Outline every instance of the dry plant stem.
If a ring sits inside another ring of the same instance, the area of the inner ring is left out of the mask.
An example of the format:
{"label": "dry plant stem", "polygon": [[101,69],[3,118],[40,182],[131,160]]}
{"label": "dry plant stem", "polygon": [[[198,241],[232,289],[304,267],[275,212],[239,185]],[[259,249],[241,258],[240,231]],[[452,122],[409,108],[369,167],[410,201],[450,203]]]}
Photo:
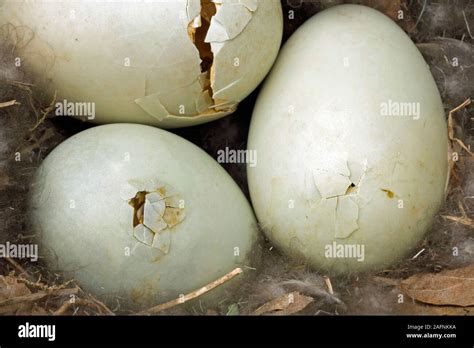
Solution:
{"label": "dry plant stem", "polygon": [[[87,305],[92,308],[92,304],[93,305],[97,308],[102,310],[102,313],[104,313],[108,315],[115,315],[115,313],[111,310],[103,303],[95,298],[89,295],[92,298],[88,299],[76,299],[75,302],[66,301],[58,310],[58,312],[61,308],[62,307],[66,307],[62,309],[65,311],[71,306],[66,304],[70,303],[72,305],[73,303]],[[71,280],[67,282],[54,289],[61,289],[65,287],[71,283],[75,280]],[[83,289],[76,285],[76,289],[80,292],[84,293]],[[55,312],[54,315],[60,315]],[[51,289],[51,286],[50,288],[47,289]]]}
{"label": "dry plant stem", "polygon": [[21,88],[25,90],[30,88],[34,86],[33,84],[25,82],[13,80],[0,80],[0,83],[3,83]]}
{"label": "dry plant stem", "polygon": [[460,223],[474,229],[474,220],[473,220],[466,216],[460,216],[462,217],[454,216],[442,216],[445,218],[455,222]]}
{"label": "dry plant stem", "polygon": [[11,101],[0,103],[0,108],[4,108],[15,105],[19,105],[21,103],[16,102],[16,100],[11,100]]}
{"label": "dry plant stem", "polygon": [[19,275],[25,275],[31,282],[33,279],[33,277],[19,264],[14,260],[10,258],[7,257],[6,260],[8,262],[19,272]]}
{"label": "dry plant stem", "polygon": [[325,276],[324,278],[326,285],[328,289],[329,294],[334,295],[334,293],[331,281],[329,277]]}
{"label": "dry plant stem", "polygon": [[425,250],[425,248],[422,249],[412,257],[412,260],[416,259],[416,258],[422,254]]}
{"label": "dry plant stem", "polygon": [[465,21],[468,33],[471,39],[474,39],[474,37],[471,32],[470,27],[467,20],[466,15],[464,10],[462,11],[464,20]]}
{"label": "dry plant stem", "polygon": [[13,86],[21,90],[26,93],[28,97],[28,101],[31,108],[35,114],[37,119],[41,118],[40,117],[37,110],[35,103],[35,101],[32,95],[31,88],[34,85],[27,83],[25,83],[20,81],[4,80],[0,80],[0,86],[3,84]]}
{"label": "dry plant stem", "polygon": [[145,311],[138,313],[140,315],[147,315],[154,314],[158,313],[196,298],[210,291],[228,281],[235,277],[243,272],[241,268],[236,268],[231,272],[216,280],[203,287],[188,294],[178,298],[151,308]]}
{"label": "dry plant stem", "polygon": [[450,111],[449,110],[448,119],[448,136],[451,142],[455,142],[459,144],[464,150],[472,156],[474,156],[474,152],[473,154],[468,147],[459,139],[454,136],[454,123],[453,114],[463,108],[471,104],[471,99],[469,98],[466,100],[461,104]]}
{"label": "dry plant stem", "polygon": [[54,110],[57,97],[57,92],[56,90],[52,101],[50,104],[42,113],[41,117],[38,119],[36,123],[30,130],[32,132],[42,123],[50,112]]}
{"label": "dry plant stem", "polygon": [[100,302],[95,300],[89,301],[90,300],[81,299],[77,299],[73,302],[69,301],[69,300],[64,302],[60,307],[60,308],[53,312],[53,315],[57,316],[61,315],[65,315],[69,308],[73,306],[74,305],[79,305],[91,307],[93,309],[97,310],[102,311],[109,315],[115,315],[113,312]]}
{"label": "dry plant stem", "polygon": [[460,223],[474,229],[474,220],[468,217],[466,212],[461,202],[462,201],[458,201],[458,206],[462,216],[458,216],[444,215],[442,217],[455,222]]}
{"label": "dry plant stem", "polygon": [[21,143],[15,150],[15,152],[19,151],[23,154],[32,152],[35,149],[39,148],[41,143],[42,143],[53,137],[55,134],[53,129],[49,128],[47,128],[45,132],[43,134],[38,140],[35,136],[35,135],[32,136],[34,143],[29,146],[25,148],[21,148]]}
{"label": "dry plant stem", "polygon": [[116,314],[105,305],[105,304],[98,300],[94,298],[87,302],[95,304],[98,308],[104,310],[102,311],[109,315],[114,315]]}
{"label": "dry plant stem", "polygon": [[427,3],[427,0],[424,0],[422,9],[420,14],[415,24],[415,28],[416,28],[420,21],[425,11]]}
{"label": "dry plant stem", "polygon": [[59,309],[54,312],[53,311],[53,315],[57,316],[62,315],[64,315],[69,308],[74,304],[77,303],[77,304],[81,304],[82,303],[78,300],[77,299],[75,303],[73,303],[69,301],[64,302]]}
{"label": "dry plant stem", "polygon": [[44,290],[58,290],[66,288],[68,285],[74,282],[74,280],[71,280],[64,283],[58,286],[49,286],[40,282],[41,279],[36,280],[38,281],[33,281],[22,278],[18,278],[18,282],[21,282],[27,284],[27,285],[32,287],[37,288]]}
{"label": "dry plant stem", "polygon": [[22,266],[12,259],[8,257],[4,259],[6,259],[20,274],[27,274],[27,272]]}
{"label": "dry plant stem", "polygon": [[27,295],[15,297],[16,298],[11,298],[0,301],[0,307],[13,305],[26,302],[31,302],[38,301],[45,297],[54,295],[55,296],[63,296],[68,295],[77,294],[79,289],[77,288],[72,288],[68,289],[61,289],[57,290],[43,291]]}

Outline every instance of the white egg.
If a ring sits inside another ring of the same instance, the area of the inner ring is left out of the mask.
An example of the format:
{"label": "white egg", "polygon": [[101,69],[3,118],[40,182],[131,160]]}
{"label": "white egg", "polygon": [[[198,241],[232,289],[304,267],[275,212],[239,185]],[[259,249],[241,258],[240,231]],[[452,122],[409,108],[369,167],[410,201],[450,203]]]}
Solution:
{"label": "white egg", "polygon": [[258,153],[258,166],[248,168],[250,193],[257,217],[270,240],[286,253],[305,260],[314,267],[342,273],[385,267],[400,259],[418,243],[429,227],[443,200],[447,175],[447,128],[441,99],[430,70],[412,41],[395,23],[379,12],[364,6],[342,5],[323,11],[306,22],[287,42],[260,94],[252,118],[248,147]]}
{"label": "white egg", "polygon": [[[254,215],[245,197],[230,176],[210,157],[197,147],[177,136],[162,130],[142,125],[118,124],[95,127],[73,136],[53,150],[41,165],[31,195],[30,213],[32,226],[39,237],[40,248],[50,269],[76,279],[84,289],[108,301],[119,295],[121,304],[134,308],[147,304],[162,302],[197,289],[240,267],[245,271],[229,283],[240,284],[239,280],[258,255],[253,248],[258,236]],[[207,297],[215,301],[214,291]]]}
{"label": "white egg", "polygon": [[0,3],[0,35],[11,38],[17,49],[17,64],[22,65],[35,79],[37,90],[43,92],[50,101],[57,90],[58,115],[80,116],[97,123],[127,122],[148,124],[166,128],[190,126],[211,121],[232,113],[240,102],[255,89],[271,68],[280,46],[282,34],[282,10],[278,0],[182,0],[164,1],[160,0],[134,1],[129,0],[91,1],[63,0],[59,1],[37,0],[7,0]]}

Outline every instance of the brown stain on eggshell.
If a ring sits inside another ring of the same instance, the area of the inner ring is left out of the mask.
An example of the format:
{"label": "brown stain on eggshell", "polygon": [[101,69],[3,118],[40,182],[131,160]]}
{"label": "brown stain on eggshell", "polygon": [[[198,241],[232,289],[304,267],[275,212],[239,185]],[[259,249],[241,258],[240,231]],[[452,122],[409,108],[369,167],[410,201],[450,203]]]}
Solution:
{"label": "brown stain on eggshell", "polygon": [[394,192],[388,189],[381,189],[382,191],[386,193],[387,197],[391,199],[395,197],[395,196]]}

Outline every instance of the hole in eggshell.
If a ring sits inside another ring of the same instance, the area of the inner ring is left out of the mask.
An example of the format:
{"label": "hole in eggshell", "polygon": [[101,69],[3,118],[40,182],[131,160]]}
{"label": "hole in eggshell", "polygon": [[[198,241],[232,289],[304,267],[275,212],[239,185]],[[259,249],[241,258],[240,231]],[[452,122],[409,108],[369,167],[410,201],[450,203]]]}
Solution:
{"label": "hole in eggshell", "polygon": [[143,191],[137,193],[135,197],[130,200],[129,203],[134,209],[133,220],[133,227],[135,227],[138,225],[143,223],[143,218],[144,216],[143,211],[144,207],[145,199],[147,192]]}
{"label": "hole in eggshell", "polygon": [[204,42],[210,27],[212,18],[217,12],[217,7],[215,3],[209,0],[201,0],[201,10],[200,14],[201,18],[201,24],[198,28],[194,26],[194,21],[191,21],[188,25],[188,33],[199,53],[201,61],[201,72],[206,74],[206,83],[203,87],[203,91],[208,91],[209,95],[215,105],[216,103],[213,98],[213,93],[211,81],[212,77],[212,71],[214,56],[210,43]]}
{"label": "hole in eggshell", "polygon": [[[165,230],[170,229],[179,224],[185,217],[184,207],[177,203],[183,201],[176,195],[169,195],[165,187],[160,187],[153,191],[138,191],[133,198],[128,201],[129,205],[133,207],[133,223],[134,235],[139,241],[148,245],[153,246],[156,238],[159,238],[159,234],[163,233]],[[148,235],[148,239],[142,236]],[[138,232],[139,237],[136,236]]]}
{"label": "hole in eggshell", "polygon": [[357,184],[351,183],[348,187],[345,193],[345,195],[351,194],[352,192],[356,191],[357,186],[355,185]]}
{"label": "hole in eggshell", "polygon": [[207,1],[201,1],[201,26],[195,29],[195,33],[193,41],[199,52],[201,60],[201,71],[209,74],[212,66],[214,56],[211,48],[211,44],[204,42],[210,27],[212,17],[216,14],[217,10],[216,6],[213,2]]}

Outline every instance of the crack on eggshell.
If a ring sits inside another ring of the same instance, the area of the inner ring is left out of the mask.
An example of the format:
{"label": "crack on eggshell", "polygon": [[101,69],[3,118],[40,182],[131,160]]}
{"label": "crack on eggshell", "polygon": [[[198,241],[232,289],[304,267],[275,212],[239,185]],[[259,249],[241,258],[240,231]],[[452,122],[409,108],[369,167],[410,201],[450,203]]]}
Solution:
{"label": "crack on eggshell", "polygon": [[[259,5],[258,0],[212,0],[216,5],[217,9],[217,13],[212,19],[208,34],[205,41],[210,43],[214,54],[214,63],[211,68],[210,78],[212,87],[214,91],[214,99],[217,105],[230,98],[230,94],[225,92],[230,90],[243,81],[245,76],[242,76],[238,79],[230,82],[223,86],[224,76],[216,76],[216,65],[222,64],[226,64],[225,59],[219,59],[221,49],[225,46],[226,42],[233,40],[243,32],[250,22]],[[242,100],[235,100],[233,103],[236,105]]]}
{"label": "crack on eggshell", "polygon": [[215,42],[224,42],[235,38],[242,33],[250,22],[254,13],[258,8],[258,0],[211,0],[216,4],[217,10],[218,8],[216,15],[212,18],[210,27],[206,37],[206,42],[210,43]]}
{"label": "crack on eggshell", "polygon": [[364,159],[361,163],[359,162],[347,161],[347,165],[350,173],[349,178],[352,183],[358,188],[360,184],[366,174],[368,167],[368,163],[367,159]]}
{"label": "crack on eggshell", "polygon": [[225,102],[225,99],[220,99],[219,96],[224,93],[228,90],[234,87],[238,84],[243,81],[243,77],[240,77],[240,78],[232,82],[227,85],[216,91],[214,91],[214,98],[216,105],[214,105],[215,110],[216,109],[221,105],[229,104],[229,102]]}
{"label": "crack on eggshell", "polygon": [[358,221],[359,217],[359,206],[355,199],[359,196],[359,189],[361,184],[368,169],[366,159],[361,163],[347,160],[347,156],[343,159],[333,162],[334,170],[330,171],[323,169],[317,169],[318,175],[313,174],[314,184],[321,196],[321,201],[335,201],[335,217],[334,221],[335,227],[335,238],[344,239],[350,237],[353,233],[359,229]]}
{"label": "crack on eggshell", "polygon": [[316,185],[323,199],[328,199],[337,197],[346,194],[348,188],[352,183],[348,176],[333,172],[328,171],[321,169],[317,169],[318,174],[314,176]]}
{"label": "crack on eggshell", "polygon": [[403,166],[404,164],[404,159],[402,158],[400,153],[397,153],[396,159],[395,159],[393,167],[391,172],[390,181],[390,185],[394,184],[393,183],[393,179],[394,175],[396,178],[397,176],[396,172],[399,166]]}
{"label": "crack on eggshell", "polygon": [[216,6],[211,0],[200,0],[200,4],[199,21],[193,20],[188,24],[188,30],[189,36],[195,47],[198,50],[201,61],[201,70],[202,74],[205,78],[201,80],[203,83],[203,91],[208,90],[209,94],[212,98],[213,93],[210,81],[211,77],[210,78],[211,68],[213,63],[214,55],[210,43],[206,42],[205,39],[208,33],[212,19],[216,14],[217,10]]}
{"label": "crack on eggshell", "polygon": [[335,238],[343,239],[348,237],[359,228],[358,224],[359,212],[359,207],[350,195],[344,195],[336,198],[337,202],[336,207],[336,219]]}
{"label": "crack on eggshell", "polygon": [[367,160],[365,160],[361,163],[345,160],[336,160],[332,163],[334,167],[334,170],[321,169],[319,168],[314,171],[313,175],[314,183],[322,199],[329,199],[352,194],[356,194],[361,183],[367,171]]}
{"label": "crack on eggshell", "polygon": [[[195,0],[188,0],[186,6],[188,24],[186,29],[188,41],[192,43],[193,52],[198,54],[200,61],[200,73],[193,82],[170,90],[165,87],[148,95],[147,83],[145,80],[145,95],[135,101],[143,110],[159,121],[172,120],[192,119],[196,124],[202,120],[211,121],[232,113],[236,110],[239,101],[231,101],[220,98],[216,98],[213,89],[215,79],[214,58],[215,54],[212,49],[211,43],[206,40],[214,22],[214,18],[224,6],[224,3],[229,5],[229,1]],[[247,0],[237,5],[245,7],[246,11],[255,11],[259,4],[254,0]],[[181,35],[172,36],[167,45],[175,45],[179,43],[183,48],[188,46],[184,43],[178,41],[183,39]],[[157,61],[173,61],[174,57],[166,57],[166,53],[172,51],[165,48]],[[179,65],[185,65],[177,70],[189,69],[188,64],[194,71],[194,61],[183,62]],[[219,94],[241,81],[241,78],[220,89]],[[181,100],[183,96],[192,96],[185,101]],[[223,10],[224,14],[233,8]],[[188,55],[183,55],[184,57],[192,55],[191,51]],[[155,68],[163,68],[157,64]]]}
{"label": "crack on eggshell", "polygon": [[[190,30],[190,28],[197,28],[201,26],[201,1],[199,0],[188,0],[186,8],[187,12],[188,24],[189,22],[188,29],[188,35],[192,36],[193,35],[195,30]],[[192,40],[194,40],[194,37],[191,37]]]}
{"label": "crack on eggshell", "polygon": [[146,184],[129,182],[130,186],[135,188],[135,194],[127,200],[128,204],[133,208],[133,221],[132,226],[133,230],[132,235],[134,239],[140,243],[159,250],[166,255],[169,251],[171,242],[171,229],[183,221],[185,217],[184,207],[180,204],[182,201],[181,196],[173,191],[169,186],[152,181]]}
{"label": "crack on eggshell", "polygon": [[[208,0],[200,0],[200,19],[197,26],[195,20],[191,21],[188,26],[188,31],[191,40],[199,52],[201,60],[201,81],[202,93],[200,98],[196,100],[196,109],[199,114],[204,114],[210,110],[214,110],[214,112],[229,112],[229,110],[235,110],[237,103],[232,101],[228,101],[223,99],[216,99],[216,94],[213,87],[215,78],[214,59],[215,54],[212,49],[211,43],[207,40],[209,33],[217,15],[221,12],[222,5],[216,1]],[[241,80],[240,79],[228,85],[230,88]]]}
{"label": "crack on eggshell", "polygon": [[303,181],[304,193],[304,197],[307,202],[318,202],[321,200],[321,196],[316,185],[314,181],[314,174],[310,171],[306,171],[304,177]]}

